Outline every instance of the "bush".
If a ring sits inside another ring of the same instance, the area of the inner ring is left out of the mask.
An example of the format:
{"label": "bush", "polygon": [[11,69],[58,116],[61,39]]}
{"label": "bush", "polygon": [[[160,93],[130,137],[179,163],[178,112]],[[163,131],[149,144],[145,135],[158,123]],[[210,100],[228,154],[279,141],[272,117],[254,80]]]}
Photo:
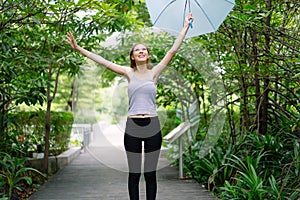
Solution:
{"label": "bush", "polygon": [[[8,115],[9,120],[8,133],[10,139],[10,143],[12,150],[16,154],[20,153],[24,154],[28,154],[29,151],[36,151],[39,144],[40,145],[44,146],[45,124],[45,118],[46,120],[45,111],[39,111],[33,112],[20,112],[12,113]],[[73,117],[72,113],[68,112],[56,112],[52,111],[51,114],[50,150],[58,154],[68,149],[71,132],[73,121]],[[14,151],[14,147],[19,152]]]}
{"label": "bush", "polygon": [[219,199],[254,199],[260,200],[269,199],[291,199],[289,200],[299,199],[300,195],[299,181],[300,163],[300,150],[299,139],[296,135],[276,133],[264,135],[247,132],[235,138],[235,142],[232,146],[227,138],[222,135],[218,142],[208,155],[203,158],[197,157],[198,153],[201,149],[201,141],[195,142],[192,149],[184,155],[184,165],[186,173],[200,183],[206,185],[208,189],[214,192]]}

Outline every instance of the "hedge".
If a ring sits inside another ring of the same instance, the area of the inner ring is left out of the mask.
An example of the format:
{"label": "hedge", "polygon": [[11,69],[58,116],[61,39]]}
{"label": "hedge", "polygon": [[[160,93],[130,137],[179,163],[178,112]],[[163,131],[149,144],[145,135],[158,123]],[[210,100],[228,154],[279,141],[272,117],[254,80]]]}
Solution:
{"label": "hedge", "polygon": [[[41,110],[39,111],[23,112],[9,113],[8,118],[10,123],[8,128],[11,138],[15,138],[18,143],[17,145],[24,151],[36,151],[38,145],[44,146],[46,112]],[[73,114],[70,112],[59,112],[51,111],[51,117],[50,148],[51,152],[62,152],[68,149],[73,121],[74,121]]]}

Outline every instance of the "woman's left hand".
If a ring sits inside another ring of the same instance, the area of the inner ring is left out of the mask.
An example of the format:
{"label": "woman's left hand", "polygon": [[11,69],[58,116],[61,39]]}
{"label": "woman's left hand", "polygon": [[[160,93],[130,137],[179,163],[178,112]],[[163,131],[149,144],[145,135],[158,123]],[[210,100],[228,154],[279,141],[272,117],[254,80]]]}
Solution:
{"label": "woman's left hand", "polygon": [[193,18],[192,13],[190,13],[186,16],[185,21],[185,23],[188,24],[188,25],[194,21],[194,16]]}

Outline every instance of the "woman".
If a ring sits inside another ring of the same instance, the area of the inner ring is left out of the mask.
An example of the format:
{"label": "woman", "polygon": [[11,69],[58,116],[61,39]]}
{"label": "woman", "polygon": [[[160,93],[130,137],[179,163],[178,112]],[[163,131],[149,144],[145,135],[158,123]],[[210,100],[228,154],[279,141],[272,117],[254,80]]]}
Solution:
{"label": "woman", "polygon": [[110,70],[127,78],[128,82],[128,86],[129,108],[124,137],[124,144],[127,156],[129,170],[128,183],[129,196],[131,200],[139,200],[139,183],[141,174],[142,156],[142,143],[144,143],[144,152],[145,156],[144,165],[144,176],[146,184],[146,196],[147,200],[155,200],[157,191],[156,171],[162,140],[159,121],[157,115],[155,103],[156,91],[156,84],[160,74],[164,70],[179,48],[189,28],[190,20],[194,20],[191,13],[187,15],[187,16],[182,30],[171,48],[160,62],[155,66],[150,69],[149,62],[149,50],[144,44],[138,43],[133,46],[130,51],[130,68],[118,65],[107,60],[100,56],[90,52],[84,49],[77,44],[72,34],[73,33],[68,33],[68,37],[67,41],[72,47],[75,50]]}

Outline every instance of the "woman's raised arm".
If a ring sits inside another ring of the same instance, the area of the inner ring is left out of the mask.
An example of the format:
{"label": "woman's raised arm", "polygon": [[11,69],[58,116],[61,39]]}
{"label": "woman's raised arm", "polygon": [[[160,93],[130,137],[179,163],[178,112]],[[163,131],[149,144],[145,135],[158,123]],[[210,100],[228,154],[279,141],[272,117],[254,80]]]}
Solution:
{"label": "woman's raised arm", "polygon": [[69,31],[68,36],[66,42],[71,45],[72,48],[90,59],[96,62],[110,70],[121,75],[127,76],[130,69],[131,68],[127,67],[121,66],[117,64],[107,60],[104,58],[85,49],[79,46],[76,41],[72,33],[70,32]]}
{"label": "woman's raised arm", "polygon": [[165,68],[169,63],[173,57],[176,53],[183,41],[189,28],[190,24],[190,20],[194,20],[193,19],[192,13],[190,13],[186,16],[185,23],[181,32],[178,36],[174,42],[172,47],[171,48],[160,62],[160,63],[153,68],[154,74],[154,78],[156,78],[157,79],[160,74]]}

